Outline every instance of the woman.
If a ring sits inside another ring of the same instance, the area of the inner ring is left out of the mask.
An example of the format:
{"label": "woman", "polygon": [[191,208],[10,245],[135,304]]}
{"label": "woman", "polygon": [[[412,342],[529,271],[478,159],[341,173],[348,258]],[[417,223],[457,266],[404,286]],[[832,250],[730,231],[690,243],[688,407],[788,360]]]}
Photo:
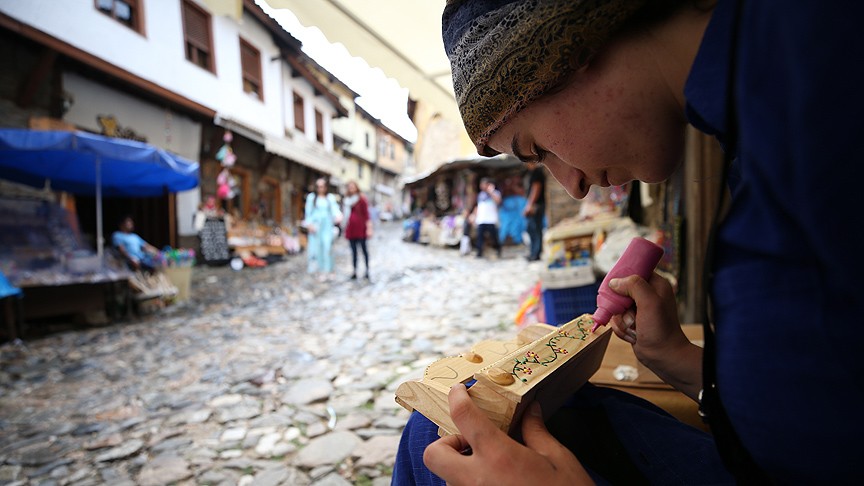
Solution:
{"label": "woman", "polygon": [[341,223],[342,215],[334,195],[328,193],[328,184],[324,178],[320,178],[316,181],[315,192],[309,193],[306,198],[304,225],[308,231],[308,242],[307,246],[308,262],[307,273],[321,272],[323,279],[333,271],[332,246],[334,236],[333,227]]}
{"label": "woman", "polygon": [[343,202],[344,206],[344,214],[348,214],[345,236],[350,243],[352,254],[352,280],[357,280],[357,267],[358,247],[362,250],[366,272],[364,278],[370,281],[369,261],[367,245],[367,239],[372,235],[372,228],[367,199],[360,191],[356,181],[349,181],[346,186],[347,195]]}
{"label": "woman", "polygon": [[[668,2],[540,0],[511,2],[449,1],[443,16],[445,46],[453,68],[454,86],[465,126],[481,154],[510,153],[523,160],[542,162],[574,198],[584,197],[591,185],[619,185],[635,179],[654,183],[668,178],[682,161],[686,123],[717,137],[726,149],[728,182],[727,212],[715,228],[709,262],[713,333],[706,334],[706,351],[689,343],[679,325],[673,291],[656,273],[647,281],[634,276],[613,281],[615,292],[633,297],[636,308],[610,321],[616,335],[630,343],[639,360],[670,384],[709,408],[713,437],[700,434],[631,397],[588,386],[544,425],[543,411],[532,407],[523,419],[524,446],[496,431],[459,385],[450,390],[450,412],[462,435],[443,438],[422,449],[435,438],[423,418],[413,415],[404,433],[393,482],[463,484],[479,477],[489,484],[541,483],[581,484],[593,481],[675,483],[769,482],[840,483],[855,479],[862,426],[856,415],[864,405],[864,370],[854,335],[864,315],[860,278],[864,265],[855,254],[862,241],[856,197],[841,182],[863,180],[864,169],[856,142],[864,100],[859,84],[864,66],[864,45],[857,36],[864,8],[861,3],[787,2]],[[593,429],[606,422],[609,432],[579,438],[579,429]],[[609,458],[630,472],[626,479],[614,478]],[[568,417],[577,417],[576,426],[566,431]],[[828,227],[851,228],[855,229],[832,234]],[[613,452],[594,453],[593,444]]]}

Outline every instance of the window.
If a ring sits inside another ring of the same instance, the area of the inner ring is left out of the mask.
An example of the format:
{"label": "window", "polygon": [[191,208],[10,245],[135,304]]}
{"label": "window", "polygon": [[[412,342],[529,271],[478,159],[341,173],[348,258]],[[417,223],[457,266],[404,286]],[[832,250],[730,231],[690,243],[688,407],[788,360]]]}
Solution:
{"label": "window", "polygon": [[306,131],[305,130],[304,105],[304,101],[302,97],[295,92],[293,96],[294,112],[294,124],[296,128],[302,132]]}
{"label": "window", "polygon": [[261,60],[260,52],[253,46],[241,38],[240,41],[240,48],[243,88],[244,92],[256,95],[258,99],[263,100]]}
{"label": "window", "polygon": [[367,133],[365,133],[365,144],[366,148],[369,148],[370,146],[370,135],[367,131]]}
{"label": "window", "polygon": [[319,143],[324,143],[324,133],[323,120],[323,116],[321,112],[315,109],[316,136],[316,138]]}
{"label": "window", "polygon": [[358,161],[358,178],[362,179],[363,175],[363,163]]}
{"label": "window", "polygon": [[143,26],[140,0],[95,0],[96,9],[139,33],[143,33]]}
{"label": "window", "polygon": [[182,13],[184,30],[185,52],[187,60],[211,72],[215,72],[215,68],[213,56],[210,15],[192,2],[184,0],[182,6]]}

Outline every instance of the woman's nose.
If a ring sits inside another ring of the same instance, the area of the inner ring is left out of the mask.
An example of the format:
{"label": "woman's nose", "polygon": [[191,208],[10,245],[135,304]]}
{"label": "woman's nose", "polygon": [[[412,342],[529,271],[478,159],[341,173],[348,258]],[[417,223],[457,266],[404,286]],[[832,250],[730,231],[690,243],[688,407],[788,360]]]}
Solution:
{"label": "woman's nose", "polygon": [[584,173],[580,170],[563,163],[557,160],[551,160],[547,157],[544,163],[547,167],[554,178],[563,186],[570,196],[576,199],[583,199],[587,194],[590,188]]}

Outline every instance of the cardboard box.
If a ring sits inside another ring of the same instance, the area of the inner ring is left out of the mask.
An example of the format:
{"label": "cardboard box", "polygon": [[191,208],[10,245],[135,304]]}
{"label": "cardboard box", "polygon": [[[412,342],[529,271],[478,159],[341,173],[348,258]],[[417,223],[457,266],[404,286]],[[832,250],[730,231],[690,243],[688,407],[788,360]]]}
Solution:
{"label": "cardboard box", "polygon": [[189,299],[190,292],[192,267],[167,267],[162,270],[166,276],[177,289],[176,301],[184,301]]}

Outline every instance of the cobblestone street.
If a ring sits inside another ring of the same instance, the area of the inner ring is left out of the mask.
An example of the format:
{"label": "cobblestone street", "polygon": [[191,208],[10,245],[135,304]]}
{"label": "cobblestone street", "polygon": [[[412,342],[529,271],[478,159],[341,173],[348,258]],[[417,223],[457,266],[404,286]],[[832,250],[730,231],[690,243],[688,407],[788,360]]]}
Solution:
{"label": "cobblestone street", "polygon": [[519,296],[535,282],[541,264],[525,262],[523,247],[506,247],[503,258],[459,256],[458,251],[401,242],[401,223],[384,223],[370,242],[372,281],[350,280],[350,251],[344,238],[336,241],[336,275],[327,283],[307,274],[305,253],[265,268],[195,267],[190,300],[154,314],[107,326],[71,331],[0,347],[0,484],[31,485],[143,484],[292,485],[388,484],[398,440],[408,414],[394,402],[394,390],[403,380],[419,377],[426,365],[438,358],[467,351],[473,343],[490,338],[512,339]]}

